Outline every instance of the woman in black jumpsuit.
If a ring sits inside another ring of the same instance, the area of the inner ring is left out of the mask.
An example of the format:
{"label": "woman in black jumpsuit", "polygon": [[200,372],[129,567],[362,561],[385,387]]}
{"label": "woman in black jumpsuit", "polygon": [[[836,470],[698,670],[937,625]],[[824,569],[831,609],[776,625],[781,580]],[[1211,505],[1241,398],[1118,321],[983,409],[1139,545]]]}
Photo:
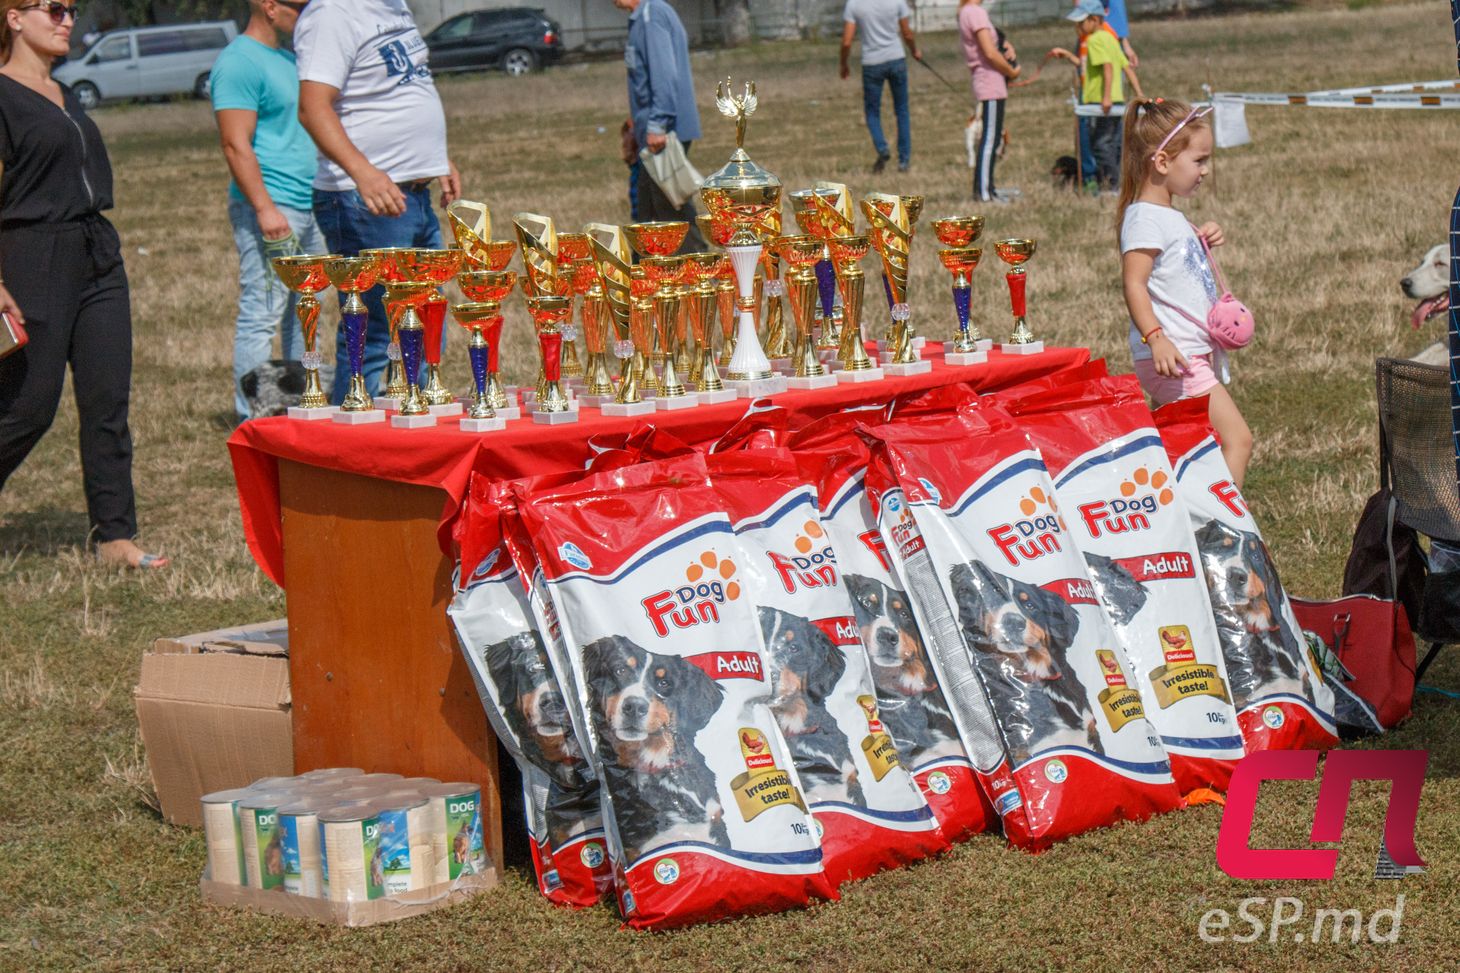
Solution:
{"label": "woman in black jumpsuit", "polygon": [[49,78],[52,60],[68,51],[75,8],[58,0],[0,0],[0,59],[0,164],[0,309],[22,320],[31,340],[24,348],[0,360],[0,489],[49,428],[59,403],[68,362],[71,367],[80,426],[80,451],[92,539],[102,560],[143,568],[163,567],[167,560],[143,552],[133,541],[136,531],[128,409],[131,374],[131,317],[129,291],[117,232],[101,212],[112,207],[112,173],[100,133],[70,90]]}

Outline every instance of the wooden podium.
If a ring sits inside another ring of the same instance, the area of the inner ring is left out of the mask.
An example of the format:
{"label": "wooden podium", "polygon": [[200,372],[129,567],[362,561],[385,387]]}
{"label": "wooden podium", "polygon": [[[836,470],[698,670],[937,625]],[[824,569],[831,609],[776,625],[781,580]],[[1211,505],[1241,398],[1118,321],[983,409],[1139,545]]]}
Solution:
{"label": "wooden podium", "polygon": [[497,745],[468,668],[457,646],[445,611],[451,596],[452,565],[437,544],[437,528],[447,496],[442,490],[351,474],[281,459],[278,463],[288,615],[295,772],[333,766],[358,766],[369,772],[389,772],[480,784],[485,847],[499,870],[504,860]]}

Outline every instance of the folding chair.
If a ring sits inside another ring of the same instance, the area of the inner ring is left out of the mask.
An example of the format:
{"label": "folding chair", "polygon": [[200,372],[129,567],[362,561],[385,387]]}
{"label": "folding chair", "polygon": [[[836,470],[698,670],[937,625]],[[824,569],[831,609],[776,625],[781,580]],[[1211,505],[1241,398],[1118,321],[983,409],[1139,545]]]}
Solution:
{"label": "folding chair", "polygon": [[[1450,378],[1447,367],[1382,357],[1375,362],[1380,438],[1380,483],[1392,491],[1394,502],[1391,513],[1394,520],[1432,539],[1460,546],[1460,485],[1457,481],[1450,420]],[[1429,575],[1425,586],[1424,605],[1414,626],[1417,635],[1432,644],[1416,671],[1417,682],[1444,644],[1460,644],[1460,571]]]}

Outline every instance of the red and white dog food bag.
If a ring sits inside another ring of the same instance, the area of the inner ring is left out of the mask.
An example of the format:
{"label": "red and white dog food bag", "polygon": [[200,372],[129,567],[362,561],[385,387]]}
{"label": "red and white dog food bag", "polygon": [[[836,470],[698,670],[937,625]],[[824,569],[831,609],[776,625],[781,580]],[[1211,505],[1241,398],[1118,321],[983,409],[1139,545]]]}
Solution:
{"label": "red and white dog food bag", "polygon": [[881,424],[878,414],[853,412],[832,414],[795,432],[788,442],[800,472],[816,487],[821,521],[836,557],[868,657],[881,719],[896,743],[903,763],[914,775],[948,840],[957,841],[990,829],[991,808],[976,777],[901,579],[897,577],[876,523],[864,482],[869,448],[855,432],[861,424]]}
{"label": "red and white dog food bag", "polygon": [[1235,486],[1208,418],[1206,397],[1178,401],[1156,411],[1155,420],[1175,472],[1176,483],[1190,515],[1222,645],[1231,692],[1247,750],[1280,749],[1325,749],[1338,743],[1333,694],[1311,654],[1270,553],[1239,489]]}
{"label": "red and white dog food bag", "polygon": [[472,538],[462,549],[484,552],[469,574],[458,565],[457,591],[447,610],[492,727],[521,772],[526,821],[539,891],[552,902],[574,906],[594,905],[611,891],[612,874],[605,845],[598,783],[570,715],[569,693],[565,693],[547,647],[533,619],[519,575],[504,543],[499,504],[490,498],[493,487],[480,477],[474,477],[459,532]]}
{"label": "red and white dog food bag", "polygon": [[822,853],[791,757],[768,706],[771,689],[754,606],[745,590],[744,553],[709,481],[703,458],[693,455],[640,464],[585,477],[572,485],[519,492],[520,509],[562,626],[600,777],[620,907],[630,927],[665,928],[795,907],[836,894],[823,872]]}
{"label": "red and white dog food bag", "polygon": [[[1072,384],[1020,397],[1005,395],[998,398],[1041,453],[1054,479],[1055,494],[1086,560],[1089,576],[1119,635],[1146,703],[1148,716],[1159,731],[1183,794],[1201,788],[1225,789],[1235,763],[1245,751],[1229,689],[1223,654],[1187,508],[1176,488],[1175,476],[1135,376],[1120,376]],[[1027,549],[1031,539],[1009,537],[1013,550]]]}
{"label": "red and white dog food bag", "polygon": [[758,614],[772,690],[771,707],[794,760],[808,804],[820,830],[826,875],[835,883],[855,880],[942,852],[949,846],[924,796],[906,767],[882,718],[869,663],[835,549],[820,519],[815,489],[804,481],[790,452],[772,447],[712,453],[706,460],[711,479],[746,553],[742,566],[746,591]]}
{"label": "red and white dog food bag", "polygon": [[867,477],[888,551],[906,581],[969,752],[1012,844],[1032,849],[1120,820],[1142,819],[1180,805],[1167,760],[1115,645],[1115,636],[1084,571],[1084,563],[1051,499],[1052,487],[1042,461],[1007,416],[976,408],[951,416],[927,416],[863,431],[873,449]]}

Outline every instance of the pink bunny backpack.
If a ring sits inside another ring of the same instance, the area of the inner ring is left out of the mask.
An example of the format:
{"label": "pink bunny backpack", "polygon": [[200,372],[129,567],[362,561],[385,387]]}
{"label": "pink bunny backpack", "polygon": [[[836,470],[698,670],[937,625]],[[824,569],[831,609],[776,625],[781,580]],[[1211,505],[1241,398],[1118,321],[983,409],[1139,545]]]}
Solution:
{"label": "pink bunny backpack", "polygon": [[1234,350],[1244,348],[1254,339],[1255,323],[1251,310],[1231,293],[1205,239],[1197,232],[1197,238],[1202,247],[1221,294],[1206,315],[1205,329],[1213,343],[1225,350]]}

